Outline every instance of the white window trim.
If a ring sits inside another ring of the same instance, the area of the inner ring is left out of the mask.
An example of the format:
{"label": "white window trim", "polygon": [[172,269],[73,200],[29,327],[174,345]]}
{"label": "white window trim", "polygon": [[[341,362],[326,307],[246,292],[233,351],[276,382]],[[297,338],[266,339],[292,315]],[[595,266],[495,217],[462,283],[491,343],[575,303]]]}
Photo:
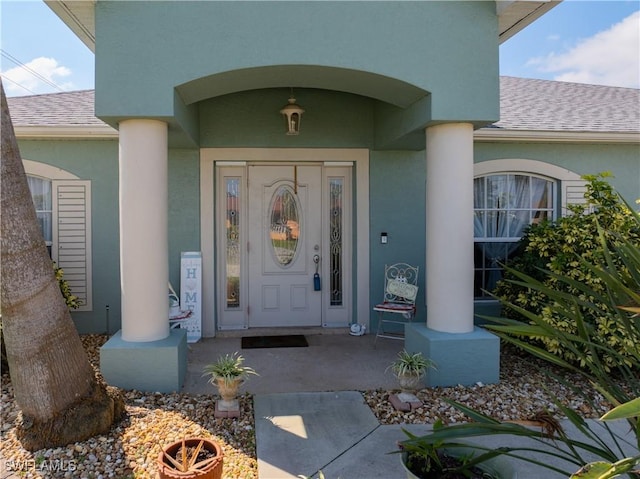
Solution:
{"label": "white window trim", "polygon": [[52,230],[52,243],[51,250],[52,258],[62,270],[72,267],[59,260],[59,226],[58,221],[59,215],[58,188],[69,185],[82,186],[86,193],[84,199],[85,215],[84,219],[85,229],[85,243],[84,247],[85,255],[85,278],[84,285],[86,289],[86,295],[81,306],[75,311],[92,311],[92,254],[91,217],[91,181],[81,179],[75,175],[63,169],[39,162],[28,160],[22,160],[27,175],[50,180],[52,184]]}
{"label": "white window trim", "polygon": [[80,178],[67,171],[60,168],[39,162],[23,159],[23,164],[27,175],[32,176],[37,176],[45,179],[54,180],[79,180]]}
{"label": "white window trim", "polygon": [[584,203],[583,195],[586,189],[586,181],[582,179],[580,175],[570,170],[548,163],[536,160],[524,159],[498,159],[479,162],[474,164],[474,177],[505,173],[518,173],[538,175],[546,177],[560,182],[560,214],[565,217],[568,213],[568,206],[571,204],[580,204]]}

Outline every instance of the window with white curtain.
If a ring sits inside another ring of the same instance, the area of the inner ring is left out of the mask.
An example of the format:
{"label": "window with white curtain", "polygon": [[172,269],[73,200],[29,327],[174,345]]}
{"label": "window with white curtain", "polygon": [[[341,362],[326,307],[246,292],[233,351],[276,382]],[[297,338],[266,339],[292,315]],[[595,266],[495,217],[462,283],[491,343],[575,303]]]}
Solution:
{"label": "window with white curtain", "polygon": [[555,184],[552,180],[539,176],[514,173],[504,173],[475,177],[474,182],[474,240],[475,284],[474,289],[476,298],[488,298],[487,292],[493,290],[503,274],[502,265],[515,254],[518,242],[527,226],[547,219],[551,220],[555,218],[554,204]]}
{"label": "window with white curtain", "polygon": [[49,255],[51,256],[52,239],[53,235],[52,228],[53,208],[52,191],[52,184],[51,180],[28,175],[27,178],[30,191],[35,208],[38,221],[40,225],[45,242],[49,251]]}

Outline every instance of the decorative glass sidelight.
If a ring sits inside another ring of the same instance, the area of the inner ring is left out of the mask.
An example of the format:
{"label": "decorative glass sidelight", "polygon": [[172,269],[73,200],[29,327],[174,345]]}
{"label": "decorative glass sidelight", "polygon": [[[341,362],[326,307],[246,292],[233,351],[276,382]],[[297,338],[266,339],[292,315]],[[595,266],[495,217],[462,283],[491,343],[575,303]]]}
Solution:
{"label": "decorative glass sidelight", "polygon": [[333,306],[341,306],[343,302],[343,211],[342,207],[343,201],[343,178],[333,178],[329,180],[329,187],[330,191],[329,198],[329,242],[330,294],[330,304]]}
{"label": "decorative glass sidelight", "polygon": [[226,178],[226,298],[226,302],[227,308],[240,308],[240,270],[241,272],[240,252],[240,178]]}
{"label": "decorative glass sidelight", "polygon": [[272,198],[270,209],[270,227],[269,229],[270,241],[275,259],[282,267],[289,265],[293,260],[299,245],[300,235],[300,213],[297,201],[294,193],[289,186],[283,185],[276,189]]}

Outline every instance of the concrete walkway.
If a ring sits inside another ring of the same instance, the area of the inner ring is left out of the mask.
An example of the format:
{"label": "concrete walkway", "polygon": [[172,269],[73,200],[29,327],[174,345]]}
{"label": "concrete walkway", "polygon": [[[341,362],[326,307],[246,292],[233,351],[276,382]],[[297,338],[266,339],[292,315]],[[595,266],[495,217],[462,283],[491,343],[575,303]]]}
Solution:
{"label": "concrete walkway", "polygon": [[259,474],[260,479],[295,478],[299,475],[310,476],[325,468],[343,454],[349,451],[378,428],[380,424],[364,401],[360,392],[347,391],[342,392],[268,394],[254,396],[254,410],[256,425],[256,438]]}
{"label": "concrete walkway", "polygon": [[[398,454],[392,454],[397,449],[397,442],[406,438],[402,428],[419,435],[430,431],[430,425],[380,425],[364,401],[361,393],[353,391],[319,393],[261,394],[254,396],[254,406],[259,479],[285,479],[305,477],[317,478],[320,470],[327,479],[403,479],[407,477]],[[514,459],[507,459],[517,473],[517,479],[567,479],[568,475],[564,475],[536,465]],[[503,446],[542,447],[530,439],[513,436],[473,438],[473,442],[492,448]],[[562,469],[575,472],[576,466],[557,458],[528,452],[521,455],[534,458]],[[613,424],[615,432],[629,441],[633,439],[627,424],[622,421]],[[567,419],[561,422],[569,436],[582,437]],[[601,431],[600,438],[608,437],[602,426],[594,421],[588,421],[594,431]],[[630,442],[626,448],[629,455],[635,450]]]}

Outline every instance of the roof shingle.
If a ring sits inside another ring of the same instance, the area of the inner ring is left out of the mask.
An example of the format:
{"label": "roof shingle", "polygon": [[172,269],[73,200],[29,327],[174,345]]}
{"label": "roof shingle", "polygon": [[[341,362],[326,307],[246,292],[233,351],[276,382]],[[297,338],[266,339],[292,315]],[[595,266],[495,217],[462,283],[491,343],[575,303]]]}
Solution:
{"label": "roof shingle", "polygon": [[10,114],[14,127],[33,126],[45,127],[92,126],[105,126],[107,125],[95,116],[94,107],[94,90],[77,91],[7,98]]}
{"label": "roof shingle", "polygon": [[501,119],[491,127],[507,130],[564,131],[575,132],[640,132],[640,90],[635,89],[574,83],[509,77],[500,77],[500,107]]}

